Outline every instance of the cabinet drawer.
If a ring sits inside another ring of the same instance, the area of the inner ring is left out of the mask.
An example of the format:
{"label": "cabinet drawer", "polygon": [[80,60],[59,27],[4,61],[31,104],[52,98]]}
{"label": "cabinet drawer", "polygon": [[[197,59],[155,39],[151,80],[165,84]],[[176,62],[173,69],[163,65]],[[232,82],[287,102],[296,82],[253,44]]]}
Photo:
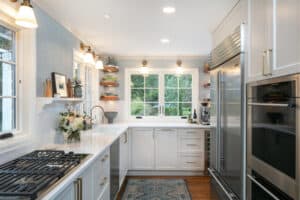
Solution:
{"label": "cabinet drawer", "polygon": [[204,129],[179,129],[178,131],[181,138],[203,138],[205,131]]}
{"label": "cabinet drawer", "polygon": [[201,138],[181,138],[180,141],[180,152],[204,152],[204,140]]}
{"label": "cabinet drawer", "polygon": [[154,128],[132,128],[132,133],[135,133],[133,134],[138,133],[147,133],[152,134],[154,130],[152,129]]}
{"label": "cabinet drawer", "polygon": [[184,170],[197,170],[204,171],[204,153],[201,153],[197,154],[180,154],[179,157],[179,167]]}

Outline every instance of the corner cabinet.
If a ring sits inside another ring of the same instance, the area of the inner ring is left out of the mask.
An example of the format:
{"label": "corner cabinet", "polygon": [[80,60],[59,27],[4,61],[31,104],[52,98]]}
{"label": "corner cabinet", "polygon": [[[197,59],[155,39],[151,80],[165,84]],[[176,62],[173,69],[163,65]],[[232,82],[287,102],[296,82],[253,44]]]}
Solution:
{"label": "corner cabinet", "polygon": [[151,128],[133,128],[131,134],[131,168],[135,170],[150,170],[154,169],[154,151],[155,153],[154,130]]}
{"label": "corner cabinet", "polygon": [[250,14],[250,30],[249,34],[250,40],[250,58],[248,72],[248,81],[260,80],[276,76],[286,75],[300,72],[300,39],[299,35],[300,31],[300,0],[287,0],[283,1],[271,0],[249,0]]}

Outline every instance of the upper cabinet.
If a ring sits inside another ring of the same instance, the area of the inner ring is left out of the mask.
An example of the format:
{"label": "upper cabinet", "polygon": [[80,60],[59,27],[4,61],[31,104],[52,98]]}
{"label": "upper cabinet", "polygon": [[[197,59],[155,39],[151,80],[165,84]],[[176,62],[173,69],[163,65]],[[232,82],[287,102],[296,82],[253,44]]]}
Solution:
{"label": "upper cabinet", "polygon": [[300,39],[299,35],[300,31],[300,0],[287,0],[283,1],[271,0],[251,0],[249,3],[250,18],[249,35],[250,58],[248,68],[248,81],[252,81],[264,79],[276,76],[285,75],[300,72]]}

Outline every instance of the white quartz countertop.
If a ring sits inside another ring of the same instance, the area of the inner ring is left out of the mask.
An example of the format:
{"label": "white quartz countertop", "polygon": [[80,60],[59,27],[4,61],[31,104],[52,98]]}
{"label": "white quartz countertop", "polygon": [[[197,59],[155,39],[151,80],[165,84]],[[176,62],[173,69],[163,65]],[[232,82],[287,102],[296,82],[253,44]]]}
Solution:
{"label": "white quartz countertop", "polygon": [[123,125],[99,125],[93,129],[82,133],[80,142],[76,143],[68,144],[50,144],[43,147],[43,149],[47,149],[64,150],[65,152],[69,152],[90,154],[84,161],[83,163],[57,183],[50,188],[42,194],[42,198],[40,199],[46,200],[54,198],[58,194],[64,190],[68,185],[72,184],[75,179],[88,167],[93,163],[96,158],[109,148],[111,144],[115,141],[126,131],[128,127]]}
{"label": "white quartz countertop", "polygon": [[116,125],[125,125],[129,127],[130,128],[148,127],[151,128],[195,128],[206,129],[210,129],[210,125],[195,124],[191,124],[186,122],[125,122],[121,123],[114,124]]}

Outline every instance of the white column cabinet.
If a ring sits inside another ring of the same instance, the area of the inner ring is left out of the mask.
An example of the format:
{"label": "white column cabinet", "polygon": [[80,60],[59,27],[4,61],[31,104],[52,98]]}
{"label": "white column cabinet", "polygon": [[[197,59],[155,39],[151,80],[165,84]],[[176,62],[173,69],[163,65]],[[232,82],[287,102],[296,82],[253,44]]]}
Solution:
{"label": "white column cabinet", "polygon": [[160,129],[155,129],[155,135],[156,149],[155,147],[156,153],[156,170],[175,170],[178,168],[178,164],[177,159],[178,158],[177,153],[178,148],[177,135],[177,129],[166,128],[162,128]]}
{"label": "white column cabinet", "polygon": [[55,200],[74,200],[76,199],[75,196],[76,183],[74,181],[74,184],[70,184],[67,188],[56,197]]}
{"label": "white column cabinet", "polygon": [[250,57],[248,71],[248,81],[259,80],[276,76],[285,75],[300,72],[300,39],[299,35],[300,29],[300,0],[287,0],[283,1],[273,0],[249,0],[250,14],[250,31],[249,35],[250,39]]}
{"label": "white column cabinet", "polygon": [[146,127],[145,129],[139,128],[133,128],[131,134],[131,168],[134,170],[150,170],[154,169],[155,164],[154,161],[154,155],[155,149],[154,151],[155,146],[154,139],[154,132],[152,128],[147,129]]}

